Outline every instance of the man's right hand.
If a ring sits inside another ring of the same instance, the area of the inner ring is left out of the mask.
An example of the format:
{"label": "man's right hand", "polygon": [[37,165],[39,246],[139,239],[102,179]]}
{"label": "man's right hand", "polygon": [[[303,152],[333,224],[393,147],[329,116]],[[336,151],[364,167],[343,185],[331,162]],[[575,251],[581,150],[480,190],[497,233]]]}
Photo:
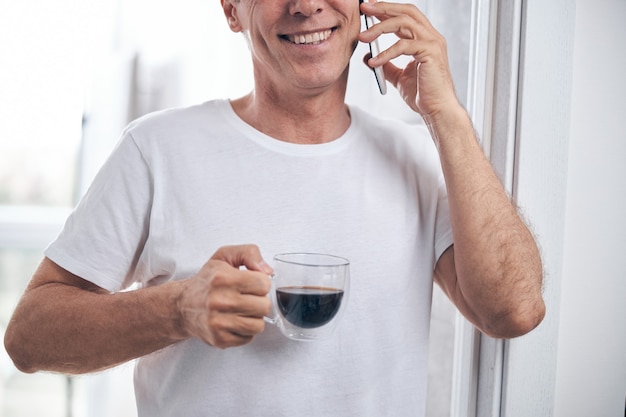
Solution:
{"label": "man's right hand", "polygon": [[198,338],[215,347],[225,348],[243,345],[249,343],[253,337],[264,330],[265,323],[264,316],[269,316],[271,309],[271,302],[267,295],[271,286],[269,276],[273,270],[264,262],[257,245],[241,245],[239,246],[227,246],[220,248],[200,270],[196,275],[184,282],[184,287],[178,302],[183,321],[183,328],[190,336]]}

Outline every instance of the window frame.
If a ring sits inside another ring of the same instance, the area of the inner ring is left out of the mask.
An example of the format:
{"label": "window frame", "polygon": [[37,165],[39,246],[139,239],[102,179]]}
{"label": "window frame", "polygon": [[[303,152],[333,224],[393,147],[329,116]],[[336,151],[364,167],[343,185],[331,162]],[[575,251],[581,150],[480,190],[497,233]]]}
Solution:
{"label": "window frame", "polygon": [[[475,5],[490,9],[476,15],[480,19],[490,18],[487,44],[477,42],[472,50],[475,58],[481,56],[480,48],[488,48],[485,72],[492,81],[484,84],[484,109],[482,121],[487,128],[482,132],[483,146],[504,186],[529,220],[542,252],[545,273],[544,295],[548,314],[541,325],[527,336],[509,340],[497,340],[478,333],[462,318],[458,317],[455,345],[455,371],[451,413],[453,417],[493,417],[552,416],[554,408],[560,291],[564,237],[564,225],[567,177],[567,154],[570,124],[570,97],[572,74],[575,3],[565,0],[534,2],[523,0],[500,1],[474,0]],[[478,98],[480,83],[470,79],[470,85],[475,84],[474,99]],[[481,59],[474,59],[473,69],[477,68]]]}

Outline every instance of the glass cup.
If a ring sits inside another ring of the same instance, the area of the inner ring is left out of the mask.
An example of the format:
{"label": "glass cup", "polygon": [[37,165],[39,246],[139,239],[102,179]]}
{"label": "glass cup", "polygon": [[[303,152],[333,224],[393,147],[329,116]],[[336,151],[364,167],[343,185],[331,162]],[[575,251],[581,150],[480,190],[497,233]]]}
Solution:
{"label": "glass cup", "polygon": [[334,331],[346,307],[349,289],[349,261],[344,258],[332,255],[311,253],[286,253],[274,255],[274,272],[271,277],[272,287],[269,295],[272,301],[272,317],[265,317],[266,321],[277,326],[285,336],[293,340],[308,341],[326,338]]}

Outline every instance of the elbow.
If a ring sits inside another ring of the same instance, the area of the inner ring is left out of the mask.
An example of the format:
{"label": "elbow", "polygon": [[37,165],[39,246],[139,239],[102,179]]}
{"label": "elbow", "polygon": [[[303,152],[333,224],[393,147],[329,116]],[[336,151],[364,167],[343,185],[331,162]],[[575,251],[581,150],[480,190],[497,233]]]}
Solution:
{"label": "elbow", "polygon": [[546,308],[543,300],[540,296],[537,301],[521,306],[516,309],[510,309],[506,311],[495,314],[488,320],[482,323],[479,328],[482,332],[491,337],[501,339],[510,339],[522,336],[529,333],[539,326],[546,314]]}
{"label": "elbow", "polygon": [[501,339],[511,339],[528,334],[540,325],[546,314],[546,307],[542,292],[543,273],[540,262],[536,262],[536,268],[531,267],[525,268],[522,275],[512,273],[501,275],[500,280],[509,283],[508,288],[501,292],[496,303],[492,304],[493,309],[486,314],[487,320],[483,322],[482,331],[489,336]]}
{"label": "elbow", "polygon": [[9,324],[9,325],[4,336],[4,343],[5,349],[17,369],[22,372],[27,373],[33,373],[39,370],[34,363],[29,357],[27,348],[25,350],[26,342],[22,342],[17,330],[16,330],[14,325]]}

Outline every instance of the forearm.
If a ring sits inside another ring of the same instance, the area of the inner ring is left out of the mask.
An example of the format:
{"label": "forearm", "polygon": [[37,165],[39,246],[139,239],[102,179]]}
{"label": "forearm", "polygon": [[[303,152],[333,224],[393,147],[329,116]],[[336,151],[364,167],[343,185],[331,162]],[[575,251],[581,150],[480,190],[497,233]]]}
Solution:
{"label": "forearm", "polygon": [[454,237],[454,265],[456,272],[456,282],[452,288],[446,288],[450,296],[464,304],[482,330],[493,335],[506,337],[527,332],[541,321],[545,309],[541,295],[542,281],[542,268],[539,252],[534,239],[504,190],[477,142],[472,125],[461,106],[427,121],[438,147],[448,191],[451,221]]}
{"label": "forearm", "polygon": [[[179,316],[176,310],[176,283],[169,283],[157,287],[113,294],[89,291],[61,283],[49,283],[27,292],[16,309],[6,334],[5,343],[17,366],[25,372],[33,372],[41,370],[74,374],[92,372],[111,367],[155,351],[185,338],[181,329]],[[41,302],[41,297],[45,297],[46,302]]]}
{"label": "forearm", "polygon": [[264,329],[265,319],[271,309],[271,303],[267,295],[271,286],[269,276],[273,270],[264,262],[257,245],[222,246],[198,272],[188,279],[173,281],[140,290],[111,294],[96,285],[73,274],[46,258],[35,273],[13,315],[5,334],[5,347],[18,368],[25,372],[42,370],[66,373],[85,373],[101,370],[156,351],[179,341],[193,337],[218,348],[240,346],[249,342]]}

